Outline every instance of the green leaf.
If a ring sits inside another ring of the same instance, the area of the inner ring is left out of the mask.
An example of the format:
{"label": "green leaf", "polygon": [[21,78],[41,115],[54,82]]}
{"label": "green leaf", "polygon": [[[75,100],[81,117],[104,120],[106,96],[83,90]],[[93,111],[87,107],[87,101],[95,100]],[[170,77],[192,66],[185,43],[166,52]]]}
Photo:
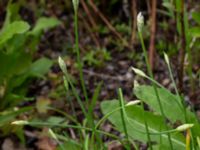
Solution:
{"label": "green leaf", "polygon": [[13,3],[9,2],[7,6],[6,13],[6,17],[4,22],[3,27],[4,28],[9,25],[12,21],[19,19],[20,19],[20,17],[18,13],[19,11],[19,3]]}
{"label": "green leaf", "polygon": [[[184,112],[183,111],[183,107],[178,96],[177,96],[173,94],[169,91],[163,88],[157,88],[157,89],[161,102],[165,116],[173,123],[174,123],[177,121],[181,121],[182,123],[186,123],[185,120]],[[143,101],[151,107],[149,108],[151,108],[158,113],[161,114],[155,91],[154,90],[152,86],[148,86],[142,85],[143,86],[138,86],[134,88],[134,91],[138,99],[142,100]],[[197,119],[194,113],[193,113],[187,109],[186,108],[187,122],[187,123],[191,123],[195,124],[193,128],[192,129],[194,135],[199,136],[200,134],[200,127]],[[181,106],[182,108],[179,107]]]}
{"label": "green leaf", "polygon": [[[185,122],[184,114],[183,111],[183,107],[181,103],[179,98],[167,90],[162,88],[157,88],[157,89],[160,99],[163,109],[164,113],[168,119],[169,119],[174,123],[177,121]],[[148,86],[142,85],[143,86],[138,86],[134,88],[134,92],[138,99],[142,100],[143,101],[147,104],[155,111],[161,114],[160,108],[158,103],[155,91],[153,87],[152,86]]]}
{"label": "green leaf", "polygon": [[4,29],[1,33],[0,36],[0,45],[4,44],[6,42],[10,39],[16,34],[20,34],[24,33],[28,31],[30,27],[29,24],[23,21],[16,21],[8,25]]}
{"label": "green leaf", "polygon": [[30,30],[30,34],[32,35],[36,35],[35,36],[39,34],[44,30],[55,27],[61,24],[61,23],[58,19],[54,18],[40,17],[42,18],[39,18],[35,26],[31,32]]}
{"label": "green leaf", "polygon": [[199,38],[200,36],[200,27],[191,27],[193,28],[189,29],[189,33],[194,37]]}
{"label": "green leaf", "polygon": [[7,78],[14,76],[12,75],[17,75],[21,74],[30,66],[31,62],[31,56],[28,54],[24,52],[17,53],[13,53],[7,54],[2,51],[0,51],[0,69],[1,67],[0,76],[0,82],[4,79],[9,79]]}
{"label": "green leaf", "polygon": [[[126,112],[129,120],[128,122],[126,118],[126,123],[129,136],[131,138],[134,140],[138,140],[142,142],[146,142],[148,141],[147,136],[144,132],[145,132],[144,118],[145,116],[148,125],[149,131],[152,133],[157,133],[162,131],[166,131],[166,126],[164,123],[164,119],[160,116],[152,114],[154,113],[144,111],[141,107],[133,105],[131,105],[126,107]],[[172,142],[174,149],[175,150],[185,149],[184,138],[184,136],[180,133],[174,133],[176,134],[171,134]],[[119,103],[116,99],[111,101],[105,101],[101,103],[101,111],[102,109],[104,115],[114,110],[119,107]],[[114,113],[108,118],[111,123],[115,125],[119,131],[123,132],[123,125],[121,119],[120,110]],[[166,134],[157,135],[151,135],[151,140],[157,143],[157,144],[161,144],[168,147],[169,145],[168,138]]]}
{"label": "green leaf", "polygon": [[50,59],[46,58],[42,58],[34,62],[31,66],[29,71],[29,75],[38,77],[42,77],[44,74],[48,72],[53,63]]}
{"label": "green leaf", "polygon": [[200,12],[193,12],[192,14],[192,18],[199,24],[200,24]]}
{"label": "green leaf", "polygon": [[31,110],[34,108],[32,107],[23,107],[25,108],[21,108],[18,110],[13,110],[0,112],[0,127],[12,121],[13,121],[14,118],[20,114]]}
{"label": "green leaf", "polygon": [[[70,140],[65,142],[56,149],[58,150],[64,150],[61,148],[64,147],[68,149],[66,150],[80,150],[83,148],[75,141],[70,141]],[[62,146],[62,147],[61,147],[61,146]]]}

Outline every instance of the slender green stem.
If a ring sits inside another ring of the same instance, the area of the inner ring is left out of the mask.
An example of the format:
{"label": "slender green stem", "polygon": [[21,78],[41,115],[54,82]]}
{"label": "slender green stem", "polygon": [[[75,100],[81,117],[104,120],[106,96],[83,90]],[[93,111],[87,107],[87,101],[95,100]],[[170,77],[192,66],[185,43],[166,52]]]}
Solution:
{"label": "slender green stem", "polygon": [[83,75],[83,71],[80,55],[79,45],[79,41],[78,26],[78,13],[75,9],[74,19],[75,25],[75,47],[77,55],[78,66],[80,79],[83,92],[87,105],[88,107],[88,102],[89,104],[88,99],[87,90],[86,89],[84,80]]}
{"label": "slender green stem", "polygon": [[47,106],[48,109],[51,110],[52,110],[60,114],[61,114],[70,120],[78,125],[80,125],[76,119],[72,116],[64,112],[59,109],[58,109],[51,107]]}
{"label": "slender green stem", "polygon": [[[125,135],[128,142],[129,142],[129,137],[126,124],[125,119],[126,112],[125,111],[124,101],[123,97],[122,90],[120,87],[118,90],[118,94],[120,105],[120,107],[123,109],[120,109],[121,117],[124,130]],[[132,149],[130,147],[130,143],[128,143],[127,148],[128,150]]]}
{"label": "slender green stem", "polygon": [[[75,28],[75,47],[77,55],[78,67],[80,79],[81,84],[83,92],[86,102],[86,105],[88,109],[89,107],[89,101],[87,92],[84,80],[83,73],[83,69],[80,55],[79,42],[78,26],[78,9],[73,12],[75,12],[74,16]],[[88,112],[87,114],[87,118],[90,126],[94,129],[95,127],[94,121],[92,113]],[[98,136],[96,134],[96,136],[98,140]],[[95,130],[94,131],[95,133]]]}
{"label": "slender green stem", "polygon": [[70,87],[71,85],[72,92],[77,100],[81,108],[81,109],[85,116],[85,117],[89,116],[87,114],[87,112],[81,99],[79,96],[77,91],[70,79],[69,80],[68,74],[65,74],[66,78],[69,83]]}
{"label": "slender green stem", "polygon": [[[80,55],[79,42],[78,26],[78,8],[74,10],[74,15],[75,31],[75,46],[77,57],[78,67],[80,79],[81,85],[85,99],[86,103],[86,108],[89,108],[89,101],[87,92],[86,87],[84,80],[83,73],[83,69]],[[92,113],[84,111],[86,112],[84,113],[87,118],[88,121],[90,126],[93,128],[93,132],[94,132],[98,141],[100,141],[98,137],[98,134],[97,136],[95,132],[94,128],[95,130],[95,125]]]}
{"label": "slender green stem", "polygon": [[[182,108],[184,113],[185,121],[187,124],[187,119],[186,108],[183,106],[185,106],[184,101],[180,95],[177,88],[174,78],[172,72],[171,67],[169,63],[167,63],[167,65],[170,75],[170,77],[172,81],[172,83],[174,87],[176,94],[177,95],[179,99],[182,104]],[[179,105],[180,107],[180,102]]]}
{"label": "slender green stem", "polygon": [[[179,100],[182,104],[182,108],[184,115],[186,124],[188,122],[187,113],[186,106],[185,108],[185,103],[183,99],[179,93],[178,88],[177,87],[173,76],[171,67],[169,62],[167,62],[167,66],[170,74],[170,79],[171,77],[172,83],[173,84],[177,97],[178,95]],[[194,134],[192,129],[191,132],[192,145],[196,145],[194,143],[194,137],[192,135]]]}
{"label": "slender green stem", "polygon": [[[151,68],[151,67],[149,63],[147,52],[144,42],[143,37],[141,31],[139,31],[139,36],[142,47],[143,52],[145,59],[146,64],[147,66],[147,70],[149,75],[153,80],[154,78],[153,74]],[[153,87],[156,95],[158,104],[160,108],[161,115],[165,118],[166,118],[164,112],[161,102],[158,92],[157,88],[154,82],[152,82]],[[169,133],[167,134],[170,146],[170,149],[173,150],[173,147],[170,134]],[[166,128],[168,128],[167,126],[166,124]]]}
{"label": "slender green stem", "polygon": [[[72,128],[76,129],[85,130],[91,132],[93,132],[93,129],[91,128],[80,126],[73,125],[59,124],[52,123],[42,122],[27,122],[26,125],[35,126],[44,126],[53,127],[68,128]],[[124,144],[123,143],[119,137],[113,134],[100,130],[96,130],[96,132],[103,134],[112,138],[117,139],[120,143]]]}

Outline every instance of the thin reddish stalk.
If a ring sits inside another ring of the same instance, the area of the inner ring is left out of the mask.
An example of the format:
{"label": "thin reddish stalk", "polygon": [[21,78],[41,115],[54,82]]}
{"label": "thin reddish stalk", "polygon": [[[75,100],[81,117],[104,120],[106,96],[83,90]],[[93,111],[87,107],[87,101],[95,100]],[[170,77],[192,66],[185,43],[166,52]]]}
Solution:
{"label": "thin reddish stalk", "polygon": [[150,30],[151,34],[150,40],[149,53],[149,61],[151,62],[149,62],[152,69],[154,68],[154,63],[155,49],[155,45],[156,29],[156,10],[157,0],[152,0],[152,4],[151,15],[151,32]]}

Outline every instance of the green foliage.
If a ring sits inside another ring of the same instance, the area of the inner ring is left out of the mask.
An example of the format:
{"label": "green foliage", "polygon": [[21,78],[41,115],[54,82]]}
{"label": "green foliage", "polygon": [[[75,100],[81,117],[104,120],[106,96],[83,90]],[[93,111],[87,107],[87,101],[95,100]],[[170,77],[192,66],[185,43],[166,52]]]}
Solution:
{"label": "green foliage", "polygon": [[55,27],[61,24],[61,22],[55,18],[52,18],[42,17],[38,19],[36,24],[32,31],[31,30],[29,34],[34,35],[35,35],[35,36],[39,34],[43,31],[48,29],[51,28]]}
{"label": "green foliage", "polygon": [[[181,121],[184,122],[185,118],[184,119],[184,114],[182,113],[183,107],[178,97],[174,95],[168,91],[164,89],[159,88],[158,91],[159,96],[164,110],[164,112],[169,118],[173,123],[177,121]],[[138,98],[146,103],[152,108],[159,113],[160,113],[160,109],[157,101],[156,100],[156,95],[154,90],[152,86],[147,86],[143,85],[145,86],[138,86],[134,88],[134,92],[137,97]],[[176,114],[174,113],[175,111],[176,113]]]}
{"label": "green foliage", "polygon": [[109,52],[110,51],[108,51],[105,49],[100,49],[96,50],[92,50],[88,52],[87,52],[83,58],[83,62],[89,65],[90,66],[95,66],[99,67],[103,66],[105,62],[111,60],[111,56]]}
{"label": "green foliage", "polygon": [[191,35],[196,38],[199,38],[200,36],[200,12],[193,12],[192,15],[192,17],[194,20],[198,25],[198,26],[191,27],[189,30]]}
{"label": "green foliage", "polygon": [[6,27],[2,29],[0,36],[0,45],[4,44],[5,43],[10,39],[13,38],[14,35],[18,34],[22,34],[28,31],[30,27],[29,24],[23,21],[16,21],[12,23],[7,25]]}
{"label": "green foliage", "polygon": [[[157,135],[151,135],[151,139],[157,143],[155,144],[162,145],[163,145],[169,149],[168,143],[167,134],[158,134],[162,131],[166,131],[166,125],[165,125],[162,117],[153,113],[145,111],[144,114],[146,115],[142,115],[144,110],[139,106],[131,105],[130,106],[126,106],[126,115],[127,113],[126,123],[129,136],[133,140],[138,140],[143,142],[147,142],[147,137],[145,131],[144,121],[144,117],[145,117],[149,128],[150,133],[157,133]],[[112,110],[114,110],[119,107],[119,102],[115,100],[111,101],[105,101],[101,103],[101,108],[102,110],[104,115],[108,113]],[[184,141],[184,137],[181,133],[177,133],[172,135],[172,144],[173,142],[174,149],[181,150],[179,149],[184,149],[185,145]],[[120,111],[118,111],[114,113],[109,117],[108,118],[114,126],[116,126],[119,131],[123,132],[123,125],[121,119]]]}
{"label": "green foliage", "polygon": [[[147,122],[152,141],[156,142],[157,147],[166,147],[163,149],[169,149],[166,131],[172,130],[175,123],[190,123],[194,124],[191,130],[194,141],[192,142],[197,143],[196,138],[200,136],[200,128],[199,123],[195,115],[188,109],[186,109],[186,114],[187,122],[185,121],[184,112],[184,107],[179,98],[179,97],[173,94],[167,90],[163,88],[159,88],[157,89],[166,118],[163,118],[160,111],[161,111],[158,103],[156,100],[156,94],[152,86],[139,85],[134,88],[134,92],[139,100],[143,101],[154,111],[152,112],[148,111],[144,111],[140,106],[132,105],[126,105],[126,119],[127,131],[129,135],[132,139],[141,141],[143,142],[147,142],[147,137],[145,131],[144,120],[148,121]],[[179,133],[170,133],[173,146],[174,149],[184,149],[185,145],[184,138],[183,134]],[[108,118],[111,122],[119,131],[123,132],[124,125],[121,120],[120,109],[110,115]],[[101,109],[104,115],[105,115],[120,107],[117,101],[113,100],[114,101],[105,101],[101,103]],[[170,120],[167,128],[164,119]]]}
{"label": "green foliage", "polygon": [[[32,98],[26,98],[27,86],[33,78],[38,77],[43,78],[50,68],[54,62],[46,58],[41,58],[37,60],[33,61],[33,55],[36,50],[36,46],[39,42],[40,38],[39,34],[41,34],[43,30],[54,27],[60,24],[58,20],[54,18],[40,18],[37,23],[35,27],[30,31],[30,25],[26,22],[22,20],[18,14],[19,4],[9,3],[7,8],[7,12],[6,19],[0,33],[0,71],[1,69],[0,76],[0,108],[1,114],[5,114],[0,120],[1,124],[0,131],[4,129],[5,125],[12,121],[17,116],[22,113],[27,112],[33,108],[29,109],[25,107],[17,111],[12,108],[18,106],[21,102],[30,100]],[[6,109],[10,110],[10,112],[2,111]]]}

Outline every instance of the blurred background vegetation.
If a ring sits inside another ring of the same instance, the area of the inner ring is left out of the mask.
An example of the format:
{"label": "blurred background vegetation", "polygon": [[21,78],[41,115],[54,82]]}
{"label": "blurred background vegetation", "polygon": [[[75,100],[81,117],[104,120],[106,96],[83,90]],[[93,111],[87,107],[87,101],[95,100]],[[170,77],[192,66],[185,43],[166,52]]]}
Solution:
{"label": "blurred background vegetation", "polygon": [[[156,80],[172,91],[172,87],[167,70],[163,60],[163,52],[167,53],[171,60],[174,76],[180,92],[185,94],[185,98],[194,108],[199,114],[200,86],[200,6],[198,0],[150,0],[80,0],[79,5],[78,16],[79,46],[84,77],[85,82],[90,99],[96,91],[98,91],[97,105],[94,109],[94,117],[98,119],[101,115],[99,105],[101,101],[116,98],[116,88],[122,87],[126,99],[131,100],[135,98],[132,91],[133,84],[133,80],[137,79],[142,83],[147,82],[132,74],[130,67],[133,66],[145,70],[144,58],[137,32],[137,13],[141,11],[145,19],[145,24],[143,34],[145,44],[147,48],[151,67],[155,75]],[[69,78],[76,87],[80,97],[84,97],[79,79],[79,72],[77,58],[76,58],[74,25],[74,12],[71,0],[0,0],[0,59],[0,141],[1,149],[8,150],[7,145],[13,146],[13,149],[31,148],[52,150],[56,148],[56,144],[49,139],[45,134],[46,128],[14,126],[10,124],[15,120],[46,120],[48,122],[56,123],[71,122],[61,115],[74,115],[78,121],[83,122],[85,118],[70,89],[66,92],[63,82],[62,73],[57,62],[58,57],[62,55],[70,75]],[[76,139],[76,132],[70,129],[66,129],[66,138]],[[103,127],[110,132],[114,132],[108,123]],[[109,141],[109,138],[103,137],[103,141]],[[57,133],[63,133],[62,129],[58,129]],[[96,89],[101,82],[100,91]],[[73,103],[73,110],[70,104]]]}

